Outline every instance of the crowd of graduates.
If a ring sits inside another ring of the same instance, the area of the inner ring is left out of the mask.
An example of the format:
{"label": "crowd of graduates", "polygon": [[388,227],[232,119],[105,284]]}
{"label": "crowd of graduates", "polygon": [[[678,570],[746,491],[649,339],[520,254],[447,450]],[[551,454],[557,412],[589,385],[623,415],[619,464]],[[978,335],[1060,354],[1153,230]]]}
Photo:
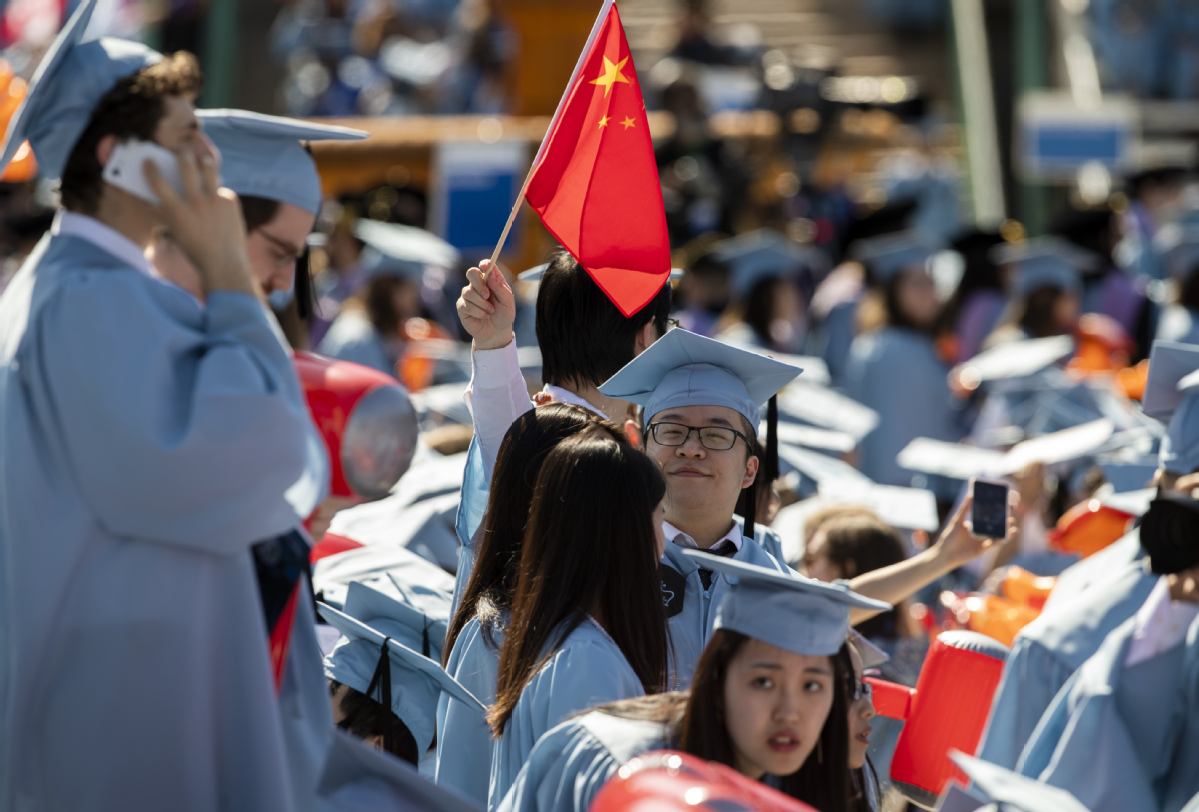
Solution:
{"label": "crowd of graduates", "polygon": [[[44,58],[0,153],[5,166],[25,140],[62,197],[51,226],[0,293],[0,809],[608,810],[655,750],[718,766],[690,792],[649,798],[682,809],[732,791],[745,807],[865,812],[931,804],[945,791],[961,809],[1199,811],[1199,297],[1199,218],[1185,170],[1154,170],[1132,179],[1122,208],[1066,212],[1044,237],[1026,237],[1017,225],[941,235],[917,200],[854,215],[836,242],[798,243],[783,229],[690,238],[676,247],[680,266],[641,309],[626,316],[566,250],[519,274],[484,261],[466,271],[456,249],[426,231],[328,204],[308,142],[364,139],[360,131],[233,110],[195,110],[202,79],[195,59],[112,38],[80,42],[95,3],[83,2]],[[165,146],[169,162],[142,164],[149,193],[110,170],[128,139]],[[921,720],[872,700],[920,684]],[[951,756],[972,787],[966,792],[914,775],[949,770]],[[949,733],[913,744],[904,734],[932,723]],[[1005,496],[984,506],[978,480],[996,483]],[[354,380],[370,391],[353,405],[338,400]]]}

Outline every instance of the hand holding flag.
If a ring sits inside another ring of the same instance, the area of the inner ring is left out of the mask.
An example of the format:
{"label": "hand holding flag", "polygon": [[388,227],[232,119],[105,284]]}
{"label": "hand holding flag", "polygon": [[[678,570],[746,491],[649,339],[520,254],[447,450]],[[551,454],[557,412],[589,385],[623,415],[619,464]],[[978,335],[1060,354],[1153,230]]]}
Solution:
{"label": "hand holding flag", "polygon": [[653,299],[670,275],[670,249],[660,185],[644,103],[621,22],[613,0],[606,0],[521,193],[538,213],[544,225],[592,277],[625,316],[631,316]]}

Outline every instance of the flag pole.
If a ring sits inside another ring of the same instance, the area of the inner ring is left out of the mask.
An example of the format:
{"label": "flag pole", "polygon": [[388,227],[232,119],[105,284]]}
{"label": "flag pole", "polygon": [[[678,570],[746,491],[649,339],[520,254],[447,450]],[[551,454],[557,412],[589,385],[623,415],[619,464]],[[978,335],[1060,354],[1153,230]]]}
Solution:
{"label": "flag pole", "polygon": [[523,202],[535,170],[538,166],[546,148],[548,136],[553,132],[568,98],[569,93],[575,82],[587,56],[590,52],[609,10],[615,5],[615,0],[604,0],[595,22],[557,107],[512,208],[507,221],[490,259],[489,269],[495,266],[516,217]]}

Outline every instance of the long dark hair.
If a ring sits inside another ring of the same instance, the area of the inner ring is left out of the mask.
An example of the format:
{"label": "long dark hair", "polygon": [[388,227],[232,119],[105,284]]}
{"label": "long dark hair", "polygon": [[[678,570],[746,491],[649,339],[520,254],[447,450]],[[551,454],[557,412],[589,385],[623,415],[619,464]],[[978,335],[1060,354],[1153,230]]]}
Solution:
{"label": "long dark hair", "polygon": [[[385,742],[390,738],[392,744],[387,751],[416,767],[420,757],[415,739],[409,728],[394,712],[392,708],[386,708],[370,696],[345,685],[346,690],[339,703],[344,718],[337,726],[361,740],[381,736]],[[329,679],[330,696],[335,696],[343,684]]]}
{"label": "long dark hair", "polygon": [[[853,673],[847,645],[843,645],[836,655],[830,658],[834,669],[832,706],[821,731],[817,753],[809,756],[799,770],[790,775],[778,777],[781,791],[824,812],[850,812],[851,781],[848,760],[849,731],[848,726],[849,699],[846,690],[846,674]],[[734,767],[734,749],[723,718],[724,690],[729,664],[750,638],[740,633],[718,628],[705,647],[696,668],[689,701],[679,734],[679,747],[683,752]]]}
{"label": "long dark hair", "polygon": [[653,513],[665,494],[665,484],[657,468],[648,457],[602,431],[592,428],[563,441],[548,454],[537,479],[522,551],[509,631],[500,653],[496,699],[487,719],[498,739],[529,680],[591,611],[624,654],[648,694],[661,691],[666,680],[668,639],[657,560]]}
{"label": "long dark hair", "polygon": [[[907,557],[903,541],[897,532],[871,513],[864,512],[830,517],[816,531],[824,534],[823,554],[838,567],[845,578],[851,578],[904,561]],[[873,617],[855,627],[866,638],[895,638],[900,636],[898,610],[892,609]]]}
{"label": "long dark hair", "polygon": [[515,590],[520,556],[536,480],[547,454],[562,441],[590,426],[604,427],[618,442],[627,442],[622,430],[587,409],[569,404],[551,403],[525,412],[509,428],[498,451],[487,508],[476,544],[476,558],[473,571],[451,623],[443,646],[442,665],[447,666],[454,644],[466,623],[477,614],[485,637],[494,648],[493,630],[499,626],[503,613],[510,611]]}

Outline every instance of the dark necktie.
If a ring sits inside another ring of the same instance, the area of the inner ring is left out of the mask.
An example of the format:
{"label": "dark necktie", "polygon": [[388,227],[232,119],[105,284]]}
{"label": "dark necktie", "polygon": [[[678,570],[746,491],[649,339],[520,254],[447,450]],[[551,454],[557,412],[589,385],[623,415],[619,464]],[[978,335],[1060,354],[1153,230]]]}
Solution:
{"label": "dark necktie", "polygon": [[[729,558],[733,557],[737,553],[737,548],[733,542],[728,539],[724,539],[706,551],[711,554]],[[714,573],[710,570],[702,569],[698,570],[705,592],[710,588]]]}

